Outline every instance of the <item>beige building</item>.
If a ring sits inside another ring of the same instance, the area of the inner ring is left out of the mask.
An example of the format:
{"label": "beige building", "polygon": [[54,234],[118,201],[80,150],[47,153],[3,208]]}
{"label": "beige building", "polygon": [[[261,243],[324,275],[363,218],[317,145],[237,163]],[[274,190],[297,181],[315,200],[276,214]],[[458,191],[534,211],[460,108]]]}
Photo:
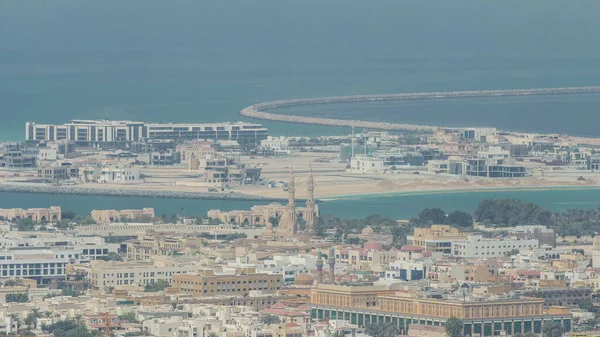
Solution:
{"label": "beige building", "polygon": [[426,251],[439,252],[446,254],[452,254],[452,245],[453,241],[466,240],[468,235],[462,233],[456,228],[446,225],[432,225],[431,227],[425,228],[414,228],[413,236],[407,236],[407,245],[411,245],[423,247]]}
{"label": "beige building", "polygon": [[322,284],[311,289],[312,319],[345,319],[360,326],[382,322],[389,322],[395,325],[403,332],[409,331],[411,323],[432,326],[442,326],[447,319],[453,316],[463,320],[463,335],[478,336],[510,335],[529,332],[540,334],[544,324],[555,321],[561,324],[566,332],[571,331],[572,325],[572,317],[567,307],[552,307],[545,312],[543,299],[487,299],[483,297],[476,300],[459,297],[445,299],[427,298],[401,292],[396,293],[387,286],[347,286]]}
{"label": "beige building", "polygon": [[[207,214],[209,218],[217,219],[225,223],[236,223],[241,224],[245,223],[252,225],[266,226],[271,218],[281,218],[287,209],[287,205],[282,205],[278,203],[272,203],[268,205],[258,205],[252,206],[250,210],[234,210],[226,212],[219,210],[209,210]],[[307,211],[306,207],[295,207],[296,218],[300,219],[305,217]],[[316,216],[319,214],[318,205],[314,205]]]}
{"label": "beige building", "polygon": [[48,208],[36,208],[24,209],[18,208],[4,209],[0,209],[0,217],[10,220],[21,218],[28,218],[34,221],[59,221],[62,219],[61,214],[61,206],[52,206]]}
{"label": "beige building", "polygon": [[177,275],[173,277],[173,287],[178,288],[180,292],[190,294],[196,297],[231,296],[239,295],[243,296],[251,291],[259,291],[272,294],[277,292],[282,287],[282,275],[276,274],[256,273],[254,268],[237,268],[235,274],[215,274],[214,270],[210,269],[202,269],[198,275]]}
{"label": "beige building", "polygon": [[122,222],[125,220],[133,220],[147,218],[151,219],[155,217],[155,213],[153,208],[145,208],[141,209],[134,209],[116,210],[112,209],[106,210],[92,210],[91,215],[92,219],[99,223],[118,222]]}
{"label": "beige building", "polygon": [[88,273],[88,279],[92,288],[97,289],[104,289],[104,287],[116,287],[128,285],[139,285],[143,286],[157,282],[161,280],[171,283],[173,277],[177,275],[192,273],[197,271],[197,267],[190,265],[182,265],[170,259],[162,257],[156,257],[153,263],[103,261],[99,260],[91,261],[89,267],[85,266],[77,267]]}
{"label": "beige building", "polygon": [[151,233],[146,235],[142,235],[137,239],[130,240],[126,243],[127,249],[127,259],[140,261],[151,260],[158,256],[188,255],[197,251],[201,245],[202,239],[190,238],[180,237],[182,236],[165,235],[158,233]]}

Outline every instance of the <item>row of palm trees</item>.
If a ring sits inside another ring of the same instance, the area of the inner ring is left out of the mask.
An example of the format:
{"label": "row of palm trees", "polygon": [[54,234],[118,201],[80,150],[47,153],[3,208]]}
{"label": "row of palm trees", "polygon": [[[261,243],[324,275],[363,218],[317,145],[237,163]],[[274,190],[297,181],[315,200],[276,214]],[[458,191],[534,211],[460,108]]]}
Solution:
{"label": "row of palm trees", "polygon": [[16,322],[16,331],[22,328],[24,323],[28,330],[35,330],[38,328],[37,324],[38,318],[44,317],[49,318],[53,316],[54,312],[48,311],[43,312],[37,308],[32,308],[26,316],[24,320],[20,317],[22,316],[18,313],[12,313],[8,316],[11,318],[11,321],[14,325]]}

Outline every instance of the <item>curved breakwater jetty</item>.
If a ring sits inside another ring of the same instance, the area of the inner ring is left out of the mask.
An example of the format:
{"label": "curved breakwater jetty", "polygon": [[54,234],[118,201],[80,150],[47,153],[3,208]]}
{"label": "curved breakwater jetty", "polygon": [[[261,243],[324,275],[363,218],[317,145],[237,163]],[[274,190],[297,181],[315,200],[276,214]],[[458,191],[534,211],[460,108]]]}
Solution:
{"label": "curved breakwater jetty", "polygon": [[78,195],[101,196],[135,197],[158,198],[189,199],[222,200],[259,201],[286,201],[286,199],[271,198],[237,193],[220,193],[198,192],[170,191],[137,190],[129,189],[112,189],[66,186],[58,186],[23,184],[0,184],[0,192],[34,193],[39,194],[57,194]]}
{"label": "curved breakwater jetty", "polygon": [[241,110],[240,114],[246,117],[260,119],[296,123],[350,127],[358,127],[371,129],[396,130],[423,132],[433,132],[441,128],[436,126],[377,122],[373,122],[361,120],[346,120],[329,118],[307,117],[266,112],[262,110],[293,106],[357,102],[372,101],[399,100],[431,99],[450,98],[483,97],[509,96],[542,95],[572,94],[583,93],[595,93],[600,92],[600,86],[585,86],[582,87],[546,88],[525,89],[487,90],[442,92],[401,93],[328,97],[284,100],[265,102],[252,105]]}

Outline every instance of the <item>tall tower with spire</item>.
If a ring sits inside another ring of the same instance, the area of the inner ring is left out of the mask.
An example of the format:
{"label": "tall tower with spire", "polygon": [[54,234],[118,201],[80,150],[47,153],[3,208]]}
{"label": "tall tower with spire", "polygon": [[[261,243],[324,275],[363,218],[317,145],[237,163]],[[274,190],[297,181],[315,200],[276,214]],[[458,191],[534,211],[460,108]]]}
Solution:
{"label": "tall tower with spire", "polygon": [[312,169],[312,165],[309,171],[309,175],[307,185],[307,189],[308,195],[306,203],[306,209],[305,216],[306,226],[305,231],[309,233],[313,233],[313,228],[315,217],[315,212],[314,189],[314,181]]}
{"label": "tall tower with spire", "polygon": [[320,249],[318,252],[318,257],[316,262],[317,272],[317,284],[321,284],[322,282],[322,271],[324,264],[322,257],[322,254]]}
{"label": "tall tower with spire", "polygon": [[330,270],[331,279],[331,283],[334,284],[335,284],[335,251],[333,247],[330,247],[329,251],[328,262]]}
{"label": "tall tower with spire", "polygon": [[295,186],[293,168],[290,168],[290,179],[288,183],[288,203],[285,211],[280,222],[280,227],[288,234],[295,234],[297,231],[296,205],[295,200]]}

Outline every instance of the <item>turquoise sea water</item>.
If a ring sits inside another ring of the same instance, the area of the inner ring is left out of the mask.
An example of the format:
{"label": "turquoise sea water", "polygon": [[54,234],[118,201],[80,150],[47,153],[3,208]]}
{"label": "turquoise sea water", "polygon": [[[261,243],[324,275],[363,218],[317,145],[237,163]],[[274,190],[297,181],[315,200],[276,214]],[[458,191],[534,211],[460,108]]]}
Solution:
{"label": "turquoise sea water", "polygon": [[[574,190],[570,189],[560,190],[539,191],[519,190],[515,191],[429,192],[403,193],[387,196],[367,196],[319,202],[319,206],[322,214],[328,214],[348,218],[358,218],[373,214],[379,214],[397,219],[407,219],[418,214],[421,209],[428,207],[439,207],[448,212],[455,210],[461,210],[472,212],[480,201],[487,198],[516,198],[538,204],[553,211],[559,212],[574,208],[596,208],[600,200],[600,188],[586,188]],[[180,199],[108,197],[98,196],[40,195],[16,193],[0,193],[0,208],[23,207],[48,207],[54,205],[59,205],[65,210],[70,210],[84,216],[88,214],[93,209],[115,209],[153,207],[158,215],[164,213],[168,215],[176,213],[193,216],[204,215],[210,209],[232,210],[237,209],[248,209],[258,202],[239,201],[200,200]]]}

